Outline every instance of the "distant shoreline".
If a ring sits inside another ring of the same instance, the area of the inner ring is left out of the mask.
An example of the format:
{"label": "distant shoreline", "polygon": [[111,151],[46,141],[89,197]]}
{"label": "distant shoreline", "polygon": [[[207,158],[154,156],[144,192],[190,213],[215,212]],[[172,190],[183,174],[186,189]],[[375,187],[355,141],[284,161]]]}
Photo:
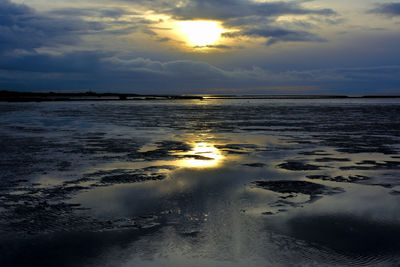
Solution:
{"label": "distant shoreline", "polygon": [[380,98],[400,98],[400,95],[364,95],[358,96],[336,95],[172,95],[160,95],[151,94],[147,95],[134,94],[116,93],[97,93],[93,92],[77,93],[62,93],[48,92],[44,93],[40,92],[24,92],[0,91],[0,102],[42,102],[65,101],[110,101],[155,100],[184,100],[223,99],[351,99]]}

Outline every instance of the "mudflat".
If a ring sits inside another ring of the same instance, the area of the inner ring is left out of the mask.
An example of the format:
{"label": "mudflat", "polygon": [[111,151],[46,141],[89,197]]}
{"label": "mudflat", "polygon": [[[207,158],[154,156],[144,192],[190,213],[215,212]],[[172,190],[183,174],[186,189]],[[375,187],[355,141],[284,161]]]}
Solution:
{"label": "mudflat", "polygon": [[0,103],[0,266],[30,265],[35,266],[210,266],[367,265],[394,266],[400,262],[400,112],[400,99],[194,99],[133,101],[105,101]]}

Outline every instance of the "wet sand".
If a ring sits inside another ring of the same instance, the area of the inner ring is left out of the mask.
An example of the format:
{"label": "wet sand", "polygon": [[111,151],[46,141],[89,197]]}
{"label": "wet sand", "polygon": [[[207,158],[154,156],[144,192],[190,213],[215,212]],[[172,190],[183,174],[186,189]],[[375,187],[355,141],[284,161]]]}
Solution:
{"label": "wet sand", "polygon": [[0,103],[0,237],[0,266],[33,266],[239,266],[334,266],[367,265],[396,266],[400,261],[400,99],[182,99],[176,100],[33,103]]}

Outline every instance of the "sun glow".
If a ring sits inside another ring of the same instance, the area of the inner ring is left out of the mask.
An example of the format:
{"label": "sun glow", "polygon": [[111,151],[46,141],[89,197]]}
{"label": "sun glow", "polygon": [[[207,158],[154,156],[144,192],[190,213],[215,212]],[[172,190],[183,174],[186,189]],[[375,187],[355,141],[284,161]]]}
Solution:
{"label": "sun glow", "polygon": [[224,31],[220,26],[218,22],[210,21],[182,21],[178,22],[180,31],[186,38],[189,43],[196,46],[205,46],[215,44],[218,40]]}
{"label": "sun glow", "polygon": [[209,168],[218,166],[222,158],[223,157],[218,149],[214,145],[204,142],[196,143],[192,150],[184,154],[185,158],[179,161],[179,165],[183,167],[200,168]]}

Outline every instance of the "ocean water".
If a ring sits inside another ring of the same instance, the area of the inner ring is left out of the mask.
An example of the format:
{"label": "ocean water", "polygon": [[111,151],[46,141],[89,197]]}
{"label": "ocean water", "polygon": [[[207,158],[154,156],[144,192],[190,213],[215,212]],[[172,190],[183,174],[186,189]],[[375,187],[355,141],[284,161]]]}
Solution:
{"label": "ocean water", "polygon": [[400,259],[400,99],[206,99],[202,100],[172,100],[89,102],[0,103],[0,266],[399,266]]}

